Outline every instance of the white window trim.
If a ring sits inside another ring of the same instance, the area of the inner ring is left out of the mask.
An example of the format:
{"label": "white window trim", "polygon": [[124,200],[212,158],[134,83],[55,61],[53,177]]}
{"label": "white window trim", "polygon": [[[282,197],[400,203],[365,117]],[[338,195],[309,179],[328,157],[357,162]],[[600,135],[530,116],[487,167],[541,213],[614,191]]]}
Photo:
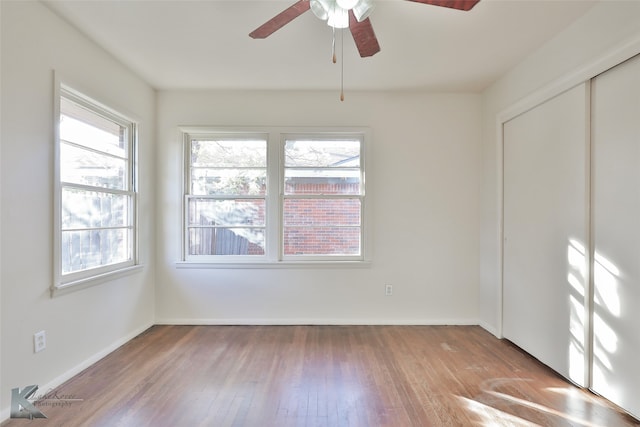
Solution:
{"label": "white window trim", "polygon": [[[268,175],[269,163],[270,156],[269,149],[269,134],[264,132],[224,131],[207,131],[201,128],[196,128],[189,132],[183,131],[182,135],[183,143],[183,198],[182,221],[182,258],[184,262],[191,263],[245,263],[248,256],[255,262],[261,263],[270,262],[268,248],[265,248],[265,255],[253,255],[249,256],[243,255],[188,255],[188,245],[189,231],[187,226],[188,210],[188,199],[193,198],[201,197],[196,195],[191,195],[190,182],[189,174],[190,170],[191,139],[205,139],[215,137],[240,138],[254,139],[261,138],[265,140],[267,144],[267,196],[257,198],[264,198],[266,202],[267,216],[269,215],[269,195],[273,184]],[[265,226],[265,241],[269,243],[270,237],[270,229],[268,223]]]}
{"label": "white window trim", "polygon": [[[370,165],[372,140],[371,129],[364,127],[219,127],[179,126],[182,141],[183,165],[183,206],[181,218],[181,232],[182,238],[181,259],[175,263],[177,268],[194,268],[198,269],[219,268],[305,268],[366,267],[370,265],[372,260],[372,208],[371,193],[365,189],[372,184],[365,181],[365,174],[372,175]],[[253,136],[264,135],[267,139],[267,204],[266,245],[264,256],[187,256],[187,229],[186,225],[187,209],[189,158],[188,150],[191,137],[214,136]],[[342,255],[334,256],[284,256],[283,252],[281,204],[284,197],[283,179],[284,175],[283,155],[285,137],[298,137],[359,138],[361,142],[361,180],[363,187],[362,199],[361,255],[355,256]],[[270,174],[271,168],[277,168],[277,174]]]}
{"label": "white window trim", "polygon": [[[140,270],[138,238],[139,227],[138,220],[137,127],[137,121],[111,108],[64,82],[54,74],[54,106],[53,110],[54,136],[54,144],[53,215],[54,219],[53,254],[53,282],[50,289],[51,297],[106,282]],[[131,235],[131,259],[127,261],[66,274],[62,275],[61,262],[61,212],[62,204],[61,195],[63,186],[60,180],[60,116],[61,110],[60,101],[63,96],[102,115],[129,129],[129,176],[130,180],[129,189],[123,192],[131,195],[131,210],[133,229]]]}
{"label": "white window trim", "polygon": [[364,249],[365,229],[364,229],[366,196],[365,173],[366,168],[365,149],[365,137],[363,133],[359,132],[338,132],[332,130],[321,132],[311,132],[281,133],[281,140],[279,146],[279,159],[284,159],[284,150],[286,140],[295,139],[303,139],[340,140],[350,138],[356,139],[360,141],[360,180],[362,187],[361,194],[357,195],[286,195],[283,187],[284,185],[285,166],[281,161],[279,167],[279,207],[284,206],[284,200],[289,199],[302,199],[307,198],[331,200],[332,199],[359,199],[361,203],[361,218],[364,222],[360,226],[360,242],[361,254],[357,255],[286,255],[284,252],[284,241],[281,234],[284,228],[283,219],[283,212],[279,212],[280,236],[278,253],[281,261],[294,263],[303,262],[323,262],[327,263],[358,262],[364,261]]}

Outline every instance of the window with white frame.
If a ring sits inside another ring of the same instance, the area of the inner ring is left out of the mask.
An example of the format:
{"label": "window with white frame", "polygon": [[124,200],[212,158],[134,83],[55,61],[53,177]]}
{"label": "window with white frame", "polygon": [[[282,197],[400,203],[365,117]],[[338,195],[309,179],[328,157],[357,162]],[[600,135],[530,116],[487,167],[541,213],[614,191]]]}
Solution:
{"label": "window with white frame", "polygon": [[281,130],[248,133],[197,129],[184,129],[185,153],[186,161],[184,259],[188,262],[234,262],[365,261],[365,240],[364,132],[315,132],[291,133]]}
{"label": "window with white frame", "polygon": [[360,257],[362,250],[361,244],[362,230],[362,203],[364,195],[362,183],[361,154],[361,140],[356,138],[324,138],[320,136],[286,136],[284,144],[284,191],[282,203],[283,229],[283,257],[306,256],[325,256]]}
{"label": "window with white frame", "polygon": [[266,222],[265,211],[267,199],[267,141],[259,136],[203,136],[189,139],[189,160],[188,193],[186,199],[186,226],[187,255],[192,256],[232,255],[265,256],[265,232]]}
{"label": "window with white frame", "polygon": [[60,91],[56,166],[56,268],[55,287],[63,287],[124,270],[136,264],[136,224],[135,153],[136,131],[135,123],[88,98],[63,86]]}

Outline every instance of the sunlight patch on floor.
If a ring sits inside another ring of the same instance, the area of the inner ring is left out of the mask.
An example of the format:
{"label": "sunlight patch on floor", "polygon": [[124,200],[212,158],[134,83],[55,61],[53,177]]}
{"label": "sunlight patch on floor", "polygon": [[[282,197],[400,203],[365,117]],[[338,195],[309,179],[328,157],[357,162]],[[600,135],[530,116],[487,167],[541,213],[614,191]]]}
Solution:
{"label": "sunlight patch on floor", "polygon": [[538,426],[538,425],[521,418],[474,400],[460,396],[456,396],[467,409],[480,417],[480,425],[485,426],[498,427],[502,426],[506,427],[510,426],[517,427],[527,427]]}
{"label": "sunlight patch on floor", "polygon": [[597,424],[591,421],[582,419],[578,417],[550,407],[506,394],[493,391],[484,391],[487,393],[492,395],[520,405],[526,407],[536,410],[559,417],[563,418],[572,423],[576,423],[586,427],[608,427],[601,424]]}

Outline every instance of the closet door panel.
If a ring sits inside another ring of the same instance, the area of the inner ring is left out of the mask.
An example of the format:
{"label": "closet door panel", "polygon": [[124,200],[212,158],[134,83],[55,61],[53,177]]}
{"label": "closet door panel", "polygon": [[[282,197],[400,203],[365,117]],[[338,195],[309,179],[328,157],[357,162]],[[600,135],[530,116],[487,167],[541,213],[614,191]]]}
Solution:
{"label": "closet door panel", "polygon": [[593,240],[594,244],[593,287],[593,342],[592,389],[637,416],[640,416],[640,57],[636,57],[595,78],[592,85],[592,149],[593,153],[592,194]]}
{"label": "closet door panel", "polygon": [[588,247],[587,232],[588,192],[587,125],[588,87],[584,84],[565,92],[504,124],[504,244],[503,273],[503,332],[504,336],[573,382],[583,385],[587,384],[585,348],[587,267],[586,253]]}

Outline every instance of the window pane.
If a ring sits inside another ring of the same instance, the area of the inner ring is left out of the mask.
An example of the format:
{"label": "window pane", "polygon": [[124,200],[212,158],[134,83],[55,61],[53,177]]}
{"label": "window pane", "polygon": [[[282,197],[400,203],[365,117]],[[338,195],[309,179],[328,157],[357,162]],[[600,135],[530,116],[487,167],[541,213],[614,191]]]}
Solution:
{"label": "window pane", "polygon": [[360,247],[361,201],[357,199],[286,199],[284,205],[284,255],[360,255]]}
{"label": "window pane", "polygon": [[128,211],[130,196],[83,190],[63,187],[62,192],[62,229],[92,228],[105,227],[131,226]]}
{"label": "window pane", "polygon": [[99,115],[65,98],[61,98],[60,139],[107,153],[121,157],[125,157],[128,150],[127,141],[126,128],[113,121]]}
{"label": "window pane", "polygon": [[358,199],[286,199],[284,203],[284,226],[320,226],[329,225],[340,226],[344,225],[359,226],[361,222],[361,201]]}
{"label": "window pane", "polygon": [[241,226],[264,226],[265,222],[265,199],[249,199],[227,200],[193,198],[189,200],[189,225]]}
{"label": "window pane", "polygon": [[266,167],[266,140],[231,140],[192,140],[191,145],[191,167]]}
{"label": "window pane", "polygon": [[284,255],[360,255],[360,227],[286,227],[284,229]]}
{"label": "window pane", "polygon": [[360,140],[289,140],[285,142],[285,167],[329,167],[334,168],[343,167],[360,168]]}
{"label": "window pane", "polygon": [[132,258],[129,250],[131,230],[124,228],[119,229],[74,231],[62,231],[61,257],[63,274],[128,261]]}
{"label": "window pane", "polygon": [[360,176],[360,169],[337,168],[333,169],[285,169],[285,194],[331,194],[354,195],[361,193]]}
{"label": "window pane", "polygon": [[200,168],[193,168],[191,180],[192,185],[191,194],[196,195],[229,195],[233,194],[242,195],[262,195],[266,194],[266,169],[222,169]]}
{"label": "window pane", "polygon": [[[135,232],[133,174],[132,157],[135,125],[113,113],[109,112],[90,100],[78,95],[70,93],[63,89],[60,99],[59,136],[59,185],[60,219],[57,225],[60,241],[60,267],[62,277],[71,273],[133,261],[135,252]],[[68,279],[61,277],[61,282],[74,279],[72,274]]]}
{"label": "window pane", "polygon": [[341,194],[346,195],[361,194],[360,145],[360,140],[287,140],[285,144],[285,194]]}
{"label": "window pane", "polygon": [[201,228],[190,228],[188,248],[190,255],[265,255],[265,233],[263,228],[225,228],[203,227]]}
{"label": "window pane", "polygon": [[62,182],[72,183],[91,186],[125,190],[128,184],[127,179],[127,169],[128,165],[126,160],[99,153],[64,143],[60,143],[60,178]]}

